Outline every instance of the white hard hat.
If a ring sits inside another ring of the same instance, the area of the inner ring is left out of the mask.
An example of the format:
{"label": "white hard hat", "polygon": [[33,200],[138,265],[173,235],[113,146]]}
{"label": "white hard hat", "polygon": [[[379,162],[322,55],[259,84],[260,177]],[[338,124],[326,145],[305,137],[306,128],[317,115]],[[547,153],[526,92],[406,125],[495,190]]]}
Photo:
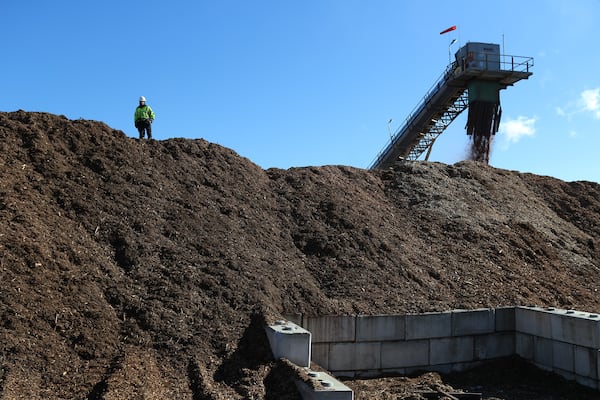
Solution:
{"label": "white hard hat", "polygon": [[144,96],[140,96],[139,101],[141,102],[145,102],[146,100]]}

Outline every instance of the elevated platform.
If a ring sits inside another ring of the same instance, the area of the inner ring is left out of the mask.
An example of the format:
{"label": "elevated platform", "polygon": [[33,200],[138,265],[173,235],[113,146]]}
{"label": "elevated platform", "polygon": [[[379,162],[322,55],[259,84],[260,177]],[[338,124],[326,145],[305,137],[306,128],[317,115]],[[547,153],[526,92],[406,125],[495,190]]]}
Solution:
{"label": "elevated platform", "polygon": [[502,90],[532,75],[530,69],[533,65],[533,58],[505,55],[492,55],[484,54],[479,57],[475,56],[475,62],[469,62],[464,58],[460,59],[459,54],[462,50],[467,48],[468,44],[457,53],[457,60],[446,67],[444,72],[408,117],[405,122],[392,136],[389,143],[378,155],[369,168],[374,169],[385,169],[405,160],[413,161],[418,159],[425,151],[430,151],[433,144],[437,138],[455,118],[468,107],[468,85],[472,80],[497,82]]}

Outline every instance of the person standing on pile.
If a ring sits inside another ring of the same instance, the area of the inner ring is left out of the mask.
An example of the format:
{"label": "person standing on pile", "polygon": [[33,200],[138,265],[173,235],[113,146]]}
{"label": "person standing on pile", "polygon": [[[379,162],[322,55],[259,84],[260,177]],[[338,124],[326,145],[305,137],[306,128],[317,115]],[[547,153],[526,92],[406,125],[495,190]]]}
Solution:
{"label": "person standing on pile", "polygon": [[138,130],[140,139],[144,138],[145,134],[147,134],[148,139],[152,139],[152,134],[151,125],[155,119],[155,115],[151,107],[146,104],[146,100],[144,96],[139,97],[139,105],[136,109],[134,115],[134,120],[135,126]]}

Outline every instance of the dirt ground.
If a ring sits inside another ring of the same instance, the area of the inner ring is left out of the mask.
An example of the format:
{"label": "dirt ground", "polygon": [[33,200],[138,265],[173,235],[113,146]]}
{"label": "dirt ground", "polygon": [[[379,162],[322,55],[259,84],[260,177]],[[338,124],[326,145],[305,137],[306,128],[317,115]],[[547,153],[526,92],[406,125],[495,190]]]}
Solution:
{"label": "dirt ground", "polygon": [[[0,387],[0,399],[299,399],[287,368],[272,358],[263,330],[264,323],[289,312],[309,315],[405,313],[534,304],[600,313],[600,184],[589,182],[564,182],[553,178],[502,170],[471,161],[451,165],[418,162],[387,171],[372,171],[342,166],[330,166],[264,170],[231,150],[203,140],[138,141],[98,121],[74,120],[51,114],[19,111],[0,113]],[[524,365],[518,360],[508,360],[454,377],[427,373],[419,376],[345,382],[355,389],[357,399],[420,399],[425,390],[452,389],[484,393],[485,399],[597,399],[600,395]]]}

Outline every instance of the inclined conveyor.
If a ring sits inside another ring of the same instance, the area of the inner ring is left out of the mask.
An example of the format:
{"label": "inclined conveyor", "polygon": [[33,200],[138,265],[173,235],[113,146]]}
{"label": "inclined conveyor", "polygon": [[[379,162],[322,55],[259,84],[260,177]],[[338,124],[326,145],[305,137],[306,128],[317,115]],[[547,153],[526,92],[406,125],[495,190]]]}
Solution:
{"label": "inclined conveyor", "polygon": [[369,169],[386,169],[406,160],[415,161],[427,150],[427,158],[436,139],[456,117],[468,108],[476,93],[469,93],[469,87],[474,88],[473,84],[493,82],[498,90],[507,88],[515,83],[532,75],[533,58],[507,55],[500,55],[499,45],[469,42],[456,52],[455,61],[446,67],[443,73],[399,129],[391,136],[390,141],[371,164]]}

